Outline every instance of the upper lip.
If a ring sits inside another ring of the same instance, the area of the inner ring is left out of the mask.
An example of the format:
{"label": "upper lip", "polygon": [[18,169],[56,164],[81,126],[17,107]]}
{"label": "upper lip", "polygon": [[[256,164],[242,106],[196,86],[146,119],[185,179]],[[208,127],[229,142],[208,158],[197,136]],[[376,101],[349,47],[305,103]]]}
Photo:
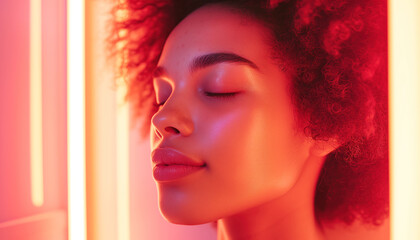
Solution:
{"label": "upper lip", "polygon": [[180,152],[179,151],[172,148],[158,148],[154,150],[153,150],[151,154],[152,161],[155,166],[164,165],[182,165],[195,166],[200,167],[205,166],[205,162],[195,159],[189,157]]}

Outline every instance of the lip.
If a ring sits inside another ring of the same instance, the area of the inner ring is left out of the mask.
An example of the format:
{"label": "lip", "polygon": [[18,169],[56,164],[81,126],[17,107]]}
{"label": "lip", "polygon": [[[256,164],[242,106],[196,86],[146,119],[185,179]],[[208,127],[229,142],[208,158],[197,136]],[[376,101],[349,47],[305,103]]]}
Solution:
{"label": "lip", "polygon": [[204,169],[206,165],[203,161],[196,160],[189,157],[174,149],[170,148],[158,148],[153,151],[151,155],[153,166],[153,176],[156,181],[161,182],[174,181],[183,178],[192,174],[196,172]]}

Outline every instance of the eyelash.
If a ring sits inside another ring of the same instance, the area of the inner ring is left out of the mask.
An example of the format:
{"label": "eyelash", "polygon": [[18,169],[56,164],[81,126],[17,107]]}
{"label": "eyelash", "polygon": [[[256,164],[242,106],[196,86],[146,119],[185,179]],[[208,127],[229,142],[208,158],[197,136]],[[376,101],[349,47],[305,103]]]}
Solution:
{"label": "eyelash", "polygon": [[[208,92],[204,92],[205,95],[209,97],[216,98],[224,99],[231,98],[232,98],[240,92],[234,92],[220,93]],[[166,101],[159,103],[156,102],[154,103],[156,107],[160,108],[161,107],[165,104]]]}
{"label": "eyelash", "polygon": [[233,92],[221,93],[205,92],[204,93],[205,95],[209,97],[222,98],[231,98],[238,94],[240,92]]}

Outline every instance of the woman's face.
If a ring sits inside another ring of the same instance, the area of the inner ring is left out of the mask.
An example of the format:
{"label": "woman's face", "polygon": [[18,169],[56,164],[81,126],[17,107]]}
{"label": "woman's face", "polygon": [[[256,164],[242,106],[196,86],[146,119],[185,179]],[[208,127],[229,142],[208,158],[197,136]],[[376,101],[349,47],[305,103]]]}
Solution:
{"label": "woman's face", "polygon": [[284,196],[296,181],[309,154],[310,142],[296,127],[296,120],[288,89],[289,80],[270,57],[269,33],[265,27],[249,16],[243,15],[237,10],[220,5],[209,5],[201,8],[191,14],[177,26],[166,41],[154,78],[157,103],[161,105],[159,110],[152,118],[151,138],[154,173],[159,195],[159,205],[162,213],[170,222],[182,224],[201,224],[229,216]]}

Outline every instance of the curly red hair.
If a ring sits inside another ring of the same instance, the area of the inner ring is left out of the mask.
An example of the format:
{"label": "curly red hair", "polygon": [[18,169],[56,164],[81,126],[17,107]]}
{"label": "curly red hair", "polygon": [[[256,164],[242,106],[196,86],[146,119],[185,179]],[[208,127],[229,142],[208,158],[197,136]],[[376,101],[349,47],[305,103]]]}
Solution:
{"label": "curly red hair", "polygon": [[[319,177],[314,201],[316,214],[319,220],[332,220],[339,219],[351,224],[356,218],[368,223],[379,224],[388,214],[389,205],[388,162],[387,55],[386,0],[287,0],[274,4],[268,0],[178,0],[174,1],[166,0],[128,0],[115,6],[113,28],[109,41],[113,53],[123,56],[120,73],[127,72],[125,78],[129,87],[127,98],[135,107],[134,117],[145,116],[148,120],[156,111],[152,81],[152,72],[155,68],[166,39],[174,27],[191,12],[206,4],[220,2],[237,8],[261,21],[272,33],[273,59],[277,61],[280,67],[292,77],[291,94],[303,129],[315,139],[326,140],[330,138],[338,139],[342,143],[340,147],[328,155]],[[148,131],[150,122],[146,120],[144,129]],[[119,43],[122,47],[116,48]]]}

